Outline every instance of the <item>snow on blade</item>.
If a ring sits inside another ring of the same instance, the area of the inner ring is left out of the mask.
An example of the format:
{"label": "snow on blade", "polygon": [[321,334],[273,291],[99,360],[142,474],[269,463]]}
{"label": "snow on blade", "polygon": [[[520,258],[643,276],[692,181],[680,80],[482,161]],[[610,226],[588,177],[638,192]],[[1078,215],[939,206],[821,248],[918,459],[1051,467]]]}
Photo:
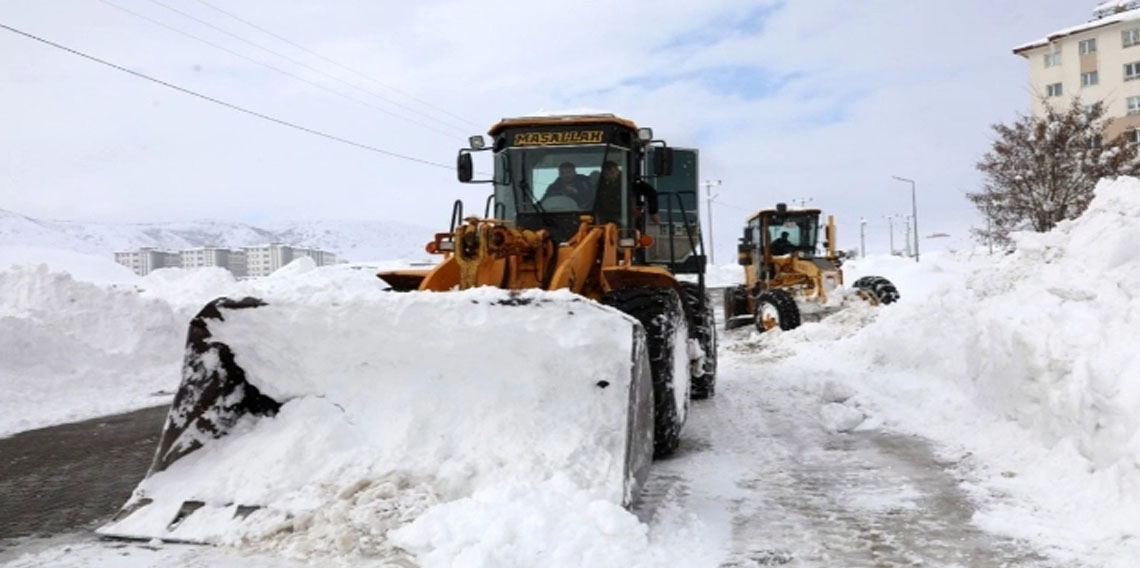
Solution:
{"label": "snow on blade", "polygon": [[104,534],[217,543],[299,540],[298,534],[338,527],[334,532],[370,534],[373,541],[322,539],[339,552],[384,545],[383,533],[412,519],[429,507],[508,483],[540,483],[558,474],[595,499],[621,505],[630,500],[634,476],[627,459],[633,426],[630,409],[640,328],[629,316],[567,292],[529,292],[513,294],[493,288],[462,292],[405,294],[330,290],[304,298],[286,293],[261,297],[266,306],[223,312],[224,321],[210,321],[212,338],[229,346],[250,384],[282,405],[275,417],[243,417],[228,435],[213,440],[140,483],[127,508],[141,506],[99,530]]}

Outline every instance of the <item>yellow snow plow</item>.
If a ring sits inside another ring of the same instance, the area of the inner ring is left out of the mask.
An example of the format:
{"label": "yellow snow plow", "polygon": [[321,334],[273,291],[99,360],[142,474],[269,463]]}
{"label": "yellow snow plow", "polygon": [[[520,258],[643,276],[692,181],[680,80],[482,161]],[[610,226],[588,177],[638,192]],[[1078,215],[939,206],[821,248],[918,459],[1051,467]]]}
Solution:
{"label": "yellow snow plow", "polygon": [[[653,460],[677,449],[691,398],[712,396],[715,383],[715,326],[703,282],[704,258],[695,224],[695,170],[678,172],[692,178],[692,195],[669,189],[676,153],[631,122],[611,115],[507,118],[491,129],[492,147],[476,136],[458,159],[459,181],[474,182],[471,152],[494,152],[493,194],[484,217],[464,217],[458,202],[448,231],[436,234],[426,249],[443,257],[434,268],[380,273],[390,290],[344,291],[216,300],[192,321],[182,379],[150,471],[118,515],[97,532],[108,536],[218,543],[253,533],[302,529],[314,511],[385,480],[427,488],[434,500],[452,500],[504,481],[537,481],[562,473],[603,499],[631,507]],[[675,206],[663,209],[683,245],[684,258],[661,258],[647,253],[652,241],[642,230],[654,211],[653,203],[640,203],[635,183],[660,187],[656,197]],[[695,283],[677,281],[680,272],[696,273]],[[578,184],[578,195],[558,185]],[[579,171],[566,175],[568,162]]]}

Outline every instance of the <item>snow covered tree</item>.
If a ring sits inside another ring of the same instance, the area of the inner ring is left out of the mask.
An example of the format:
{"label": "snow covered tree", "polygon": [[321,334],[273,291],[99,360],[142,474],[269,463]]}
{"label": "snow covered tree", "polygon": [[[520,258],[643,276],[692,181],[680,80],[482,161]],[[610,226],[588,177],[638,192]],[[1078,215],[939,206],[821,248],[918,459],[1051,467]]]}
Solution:
{"label": "snow covered tree", "polygon": [[983,190],[966,195],[986,219],[987,228],[972,230],[976,237],[1007,245],[1009,232],[1022,230],[1047,231],[1059,221],[1076,217],[1086,209],[1098,179],[1140,173],[1137,151],[1124,134],[1108,141],[1102,141],[1105,122],[1103,104],[1099,102],[1086,106],[1075,99],[1067,111],[1060,111],[1047,104],[1045,117],[1022,117],[1011,125],[997,124],[992,126],[997,136],[992,148],[978,163],[977,168],[987,176]]}

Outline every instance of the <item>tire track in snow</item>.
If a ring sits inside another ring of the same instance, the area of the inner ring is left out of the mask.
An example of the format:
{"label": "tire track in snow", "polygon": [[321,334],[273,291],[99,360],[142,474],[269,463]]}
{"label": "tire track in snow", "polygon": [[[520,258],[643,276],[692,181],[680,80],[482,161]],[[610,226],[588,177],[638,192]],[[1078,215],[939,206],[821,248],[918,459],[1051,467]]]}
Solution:
{"label": "tire track in snow", "polygon": [[696,512],[708,526],[702,537],[715,540],[713,547],[725,551],[719,565],[729,567],[784,566],[956,566],[985,568],[1007,566],[1055,566],[1028,544],[984,532],[970,523],[975,507],[948,469],[952,464],[939,461],[927,439],[875,430],[848,434],[827,432],[819,423],[820,398],[816,380],[784,359],[791,353],[775,349],[754,353],[737,353],[722,349],[717,398],[696,405],[677,456],[654,465],[638,515],[651,526],[651,534],[675,530],[658,512],[668,508]]}

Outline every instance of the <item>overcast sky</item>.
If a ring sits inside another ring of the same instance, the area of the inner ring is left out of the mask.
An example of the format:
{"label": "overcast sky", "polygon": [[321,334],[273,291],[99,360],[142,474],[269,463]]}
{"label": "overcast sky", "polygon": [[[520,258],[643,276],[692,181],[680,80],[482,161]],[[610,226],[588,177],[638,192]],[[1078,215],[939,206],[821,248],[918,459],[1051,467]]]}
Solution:
{"label": "overcast sky", "polygon": [[968,227],[981,222],[963,195],[981,183],[974,165],[991,141],[989,125],[1028,112],[1027,64],[1011,47],[1089,19],[1095,0],[786,0],[671,0],[608,2],[328,0],[0,0],[0,23],[247,109],[369,146],[446,166],[425,165],[321,138],[197,99],[0,28],[0,208],[39,218],[109,221],[340,219],[392,219],[442,229],[454,198],[481,212],[488,187],[456,183],[452,164],[468,135],[482,133],[501,117],[564,109],[608,109],[649,127],[673,145],[701,149],[701,178],[721,181],[713,207],[717,263],[731,262],[735,239],[748,212],[777,202],[805,200],[838,216],[842,248],[859,248],[859,218],[867,218],[867,252],[887,251],[887,215],[910,213],[910,187],[892,175],[917,180],[920,234],[949,233],[952,238],[922,240],[927,250],[965,243]]}

